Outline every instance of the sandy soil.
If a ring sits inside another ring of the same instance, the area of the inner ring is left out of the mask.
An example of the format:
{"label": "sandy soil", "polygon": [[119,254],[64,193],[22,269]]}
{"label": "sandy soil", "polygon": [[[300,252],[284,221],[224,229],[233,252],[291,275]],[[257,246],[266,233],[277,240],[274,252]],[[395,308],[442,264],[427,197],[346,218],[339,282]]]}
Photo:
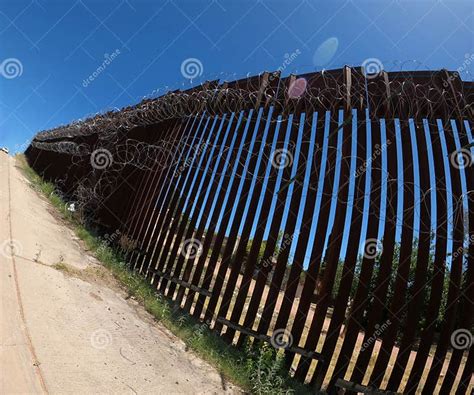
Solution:
{"label": "sandy soil", "polygon": [[[132,299],[128,299],[103,268],[83,250],[73,232],[58,220],[49,204],[34,191],[15,165],[14,159],[0,152],[0,339],[0,394],[50,393],[55,394],[92,394],[96,393],[139,394],[163,393],[200,394],[237,393],[238,389],[224,382],[216,370],[185,349],[185,345],[162,326],[152,321],[151,317]],[[70,268],[69,273],[57,270],[56,265],[61,262]]]}

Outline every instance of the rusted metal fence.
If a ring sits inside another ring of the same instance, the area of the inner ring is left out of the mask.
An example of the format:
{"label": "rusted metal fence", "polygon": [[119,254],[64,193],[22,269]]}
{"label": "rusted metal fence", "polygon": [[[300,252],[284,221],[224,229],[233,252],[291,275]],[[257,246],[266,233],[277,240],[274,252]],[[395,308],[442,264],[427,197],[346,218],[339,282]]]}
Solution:
{"label": "rusted metal fence", "polygon": [[472,389],[473,353],[472,342],[474,287],[474,186],[472,114],[473,84],[460,81],[456,75],[445,71],[365,74],[359,69],[345,69],[280,79],[275,73],[219,85],[213,81],[186,92],[174,92],[131,108],[39,134],[26,152],[31,166],[56,183],[67,199],[77,202],[90,222],[107,232],[119,231],[129,266],[147,278],[157,290],[232,343],[242,346],[246,340],[262,340],[284,350],[286,363],[298,379],[308,381],[316,390],[362,392],[374,389],[407,393],[466,393]]}

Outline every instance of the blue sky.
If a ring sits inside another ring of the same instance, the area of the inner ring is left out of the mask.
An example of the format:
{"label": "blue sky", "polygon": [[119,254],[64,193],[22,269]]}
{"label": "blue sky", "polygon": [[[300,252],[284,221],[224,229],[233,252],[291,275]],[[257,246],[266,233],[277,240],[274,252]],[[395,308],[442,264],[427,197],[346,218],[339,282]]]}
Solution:
{"label": "blue sky", "polygon": [[[367,58],[379,58],[386,70],[458,68],[464,79],[472,80],[472,65],[466,65],[465,56],[474,53],[473,32],[473,1],[384,1],[282,1],[208,0],[163,1],[101,0],[88,1],[2,0],[0,7],[0,146],[7,146],[13,151],[23,151],[34,133],[108,109],[138,102],[145,96],[160,94],[167,90],[188,87],[204,80],[220,78],[229,80],[281,67],[289,55],[292,59],[283,74],[306,72],[349,65],[359,65]],[[198,75],[192,81],[180,65],[190,57],[198,60]],[[91,81],[84,83],[108,58],[110,63]],[[8,75],[6,63],[12,59],[16,62]]]}

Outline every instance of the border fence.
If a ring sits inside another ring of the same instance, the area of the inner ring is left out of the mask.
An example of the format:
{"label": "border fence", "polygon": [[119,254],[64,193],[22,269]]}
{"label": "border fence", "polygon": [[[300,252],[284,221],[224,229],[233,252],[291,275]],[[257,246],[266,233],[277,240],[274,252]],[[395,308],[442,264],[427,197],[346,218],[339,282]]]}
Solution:
{"label": "border fence", "polygon": [[187,91],[177,91],[128,107],[37,134],[26,153],[30,166],[53,183],[88,223],[104,234],[118,233],[117,243],[125,252],[127,264],[182,309],[206,323],[230,343],[241,346],[248,341],[267,341],[284,352],[285,362],[296,378],[310,383],[317,391],[432,393],[467,393],[472,390],[474,293],[474,141],[472,128],[474,83],[461,81],[456,73],[446,71],[365,73],[361,68],[346,68],[283,78],[277,73],[264,73],[259,76],[231,82],[210,81]]}

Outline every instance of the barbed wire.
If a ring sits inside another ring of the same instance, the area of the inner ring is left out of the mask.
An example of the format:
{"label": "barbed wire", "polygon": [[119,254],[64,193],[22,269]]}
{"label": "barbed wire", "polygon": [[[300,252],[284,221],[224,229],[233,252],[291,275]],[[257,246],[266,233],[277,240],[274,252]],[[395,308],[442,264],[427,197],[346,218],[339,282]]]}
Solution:
{"label": "barbed wire", "polygon": [[[35,141],[44,141],[96,134],[102,139],[110,139],[111,135],[138,127],[153,125],[171,119],[181,119],[204,111],[211,116],[220,116],[224,114],[254,108],[260,104],[269,104],[284,111],[296,107],[307,113],[341,108],[348,96],[348,86],[340,71],[324,71],[320,73],[314,73],[280,79],[278,72],[262,74],[258,76],[220,85],[214,82],[208,82],[187,91],[169,92],[159,98],[145,99],[136,105],[110,111],[36,134]],[[352,88],[351,96],[354,108],[368,106],[372,115],[381,118],[379,114],[384,114],[384,118],[393,118],[401,113],[413,117],[443,114],[448,118],[455,114],[472,116],[473,83],[466,82],[462,83],[462,89],[454,89],[451,83],[460,81],[454,73],[446,73],[444,82],[436,72],[410,72],[384,73],[380,70],[372,75],[356,74],[360,80]],[[306,81],[303,91],[299,91],[292,95],[296,81],[302,79]],[[384,80],[384,75],[391,80]]]}
{"label": "barbed wire", "polygon": [[[293,164],[298,148],[291,138],[285,141],[285,127],[281,126],[276,146],[272,136],[263,142],[261,131],[254,142],[246,141],[230,146],[230,138],[219,143],[214,142],[217,126],[228,114],[242,112],[241,126],[254,117],[247,133],[252,134],[259,108],[264,106],[274,111],[260,111],[260,130],[268,122],[282,125],[294,114],[307,114],[304,121],[309,128],[314,112],[325,118],[330,126],[327,138],[343,128],[349,129],[347,135],[351,139],[350,126],[356,124],[360,134],[359,126],[370,121],[405,122],[409,119],[427,120],[429,127],[437,127],[437,119],[472,119],[473,83],[462,82],[454,73],[442,72],[404,71],[387,73],[377,70],[371,75],[360,69],[351,69],[350,79],[344,70],[325,71],[280,79],[279,73],[264,73],[258,76],[219,85],[215,82],[208,82],[186,91],[170,92],[160,97],[143,99],[138,105],[113,110],[49,130],[38,133],[30,145],[34,148],[70,156],[70,169],[57,180],[59,185],[69,185],[71,196],[83,211],[97,211],[123,180],[121,173],[125,167],[130,166],[145,171],[161,171],[172,168],[189,171],[204,170],[200,163],[215,163],[225,157],[229,157],[226,168],[207,167],[217,180],[234,168],[236,178],[251,178],[259,182],[281,176],[280,190],[292,185],[303,186],[307,162],[323,161],[324,148],[317,145],[313,147],[313,158],[308,158],[307,153],[298,152],[297,163],[298,169],[289,176],[283,176],[277,171],[258,171],[250,165],[261,152],[263,166],[275,165],[275,147],[279,147],[278,161],[289,161],[277,166],[284,167]],[[369,198],[371,193],[381,193],[382,187],[398,189],[397,181],[390,179],[387,169],[379,168],[365,158],[361,158],[364,165],[353,174],[356,183],[351,205],[356,208],[357,201]],[[184,121],[204,113],[217,120],[214,132],[210,132],[200,143],[161,137],[165,122],[177,119]],[[337,160],[325,164],[325,182],[333,182],[342,162],[358,159],[342,156],[342,147],[323,141],[326,151],[335,150]],[[365,185],[358,185],[360,172],[380,172],[382,181],[378,191],[373,187],[366,191]],[[130,135],[130,130],[160,125],[149,133],[157,133],[149,142],[137,140]],[[412,210],[426,203],[434,192],[432,189],[413,201],[411,208],[405,201],[403,211]],[[399,196],[410,187],[412,196],[421,186],[404,181]],[[306,185],[308,191],[314,191],[323,196],[333,195],[333,189],[328,193],[318,189],[318,185]],[[374,150],[374,155],[387,157],[387,142]],[[460,196],[453,199],[453,214],[467,197]],[[369,112],[369,120],[364,116],[353,119],[352,109]],[[447,206],[452,191],[445,190],[439,195],[447,199],[442,203]],[[80,169],[88,169],[72,182],[67,179]],[[301,140],[300,145],[314,144],[305,133]],[[396,215],[383,220],[399,225],[400,218]],[[398,213],[388,200],[385,204],[386,212]],[[294,129],[299,127],[299,118],[294,115],[291,124]],[[470,138],[463,129],[456,132],[465,139]],[[342,108],[346,111],[342,124],[339,112]],[[188,156],[178,156],[179,152],[189,152]],[[250,116],[249,109],[254,109],[254,114]],[[255,143],[261,147],[255,152]]]}

